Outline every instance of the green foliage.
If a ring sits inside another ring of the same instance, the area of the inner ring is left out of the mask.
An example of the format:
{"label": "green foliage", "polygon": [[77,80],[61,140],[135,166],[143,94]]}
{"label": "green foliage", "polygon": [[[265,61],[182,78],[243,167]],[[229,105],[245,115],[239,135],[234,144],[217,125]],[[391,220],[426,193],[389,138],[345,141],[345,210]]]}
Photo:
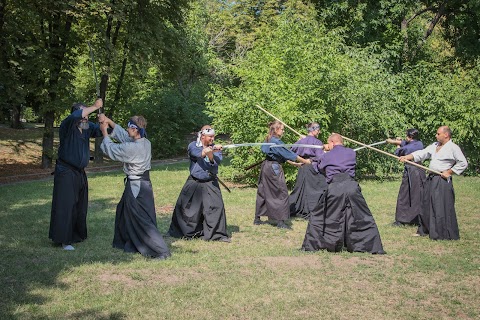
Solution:
{"label": "green foliage", "polygon": [[[255,47],[246,55],[245,59],[239,59],[234,70],[240,82],[238,86],[223,87],[217,86],[213,87],[208,108],[216,126],[222,131],[229,133],[234,142],[262,142],[267,132],[267,123],[272,119],[254,106],[259,104],[297,130],[309,122],[315,121],[320,123],[323,131],[321,135],[324,141],[331,132],[338,132],[365,142],[372,142],[385,139],[390,129],[404,123],[403,115],[390,112],[397,104],[391,94],[394,90],[394,82],[379,60],[368,50],[353,49],[345,46],[340,38],[333,33],[329,33],[319,24],[311,20],[299,21],[295,16],[296,11],[287,9],[280,16],[271,33],[257,41]],[[244,149],[237,149],[231,152],[233,158],[231,162],[234,167],[240,169],[261,159],[262,155],[258,150]],[[375,173],[382,164],[371,160],[381,158],[362,151],[359,158],[360,173],[370,174]],[[287,130],[283,142],[292,143],[299,138]],[[289,180],[295,179],[293,174],[286,174]],[[294,168],[286,167],[287,172],[294,172]],[[255,178],[251,176],[247,181],[253,183]]]}
{"label": "green foliage", "polygon": [[464,70],[458,66],[450,73],[446,72],[438,65],[423,63],[409,69],[398,77],[397,95],[401,98],[402,107],[407,118],[412,126],[418,128],[422,135],[422,140],[427,144],[434,142],[436,129],[442,125],[449,125],[453,132],[453,141],[461,146],[469,162],[468,173],[478,173],[479,168],[478,164],[480,159],[478,135],[480,134],[480,103],[478,99],[480,92],[480,80],[479,76],[480,66],[478,61],[472,69]]}
{"label": "green foliage", "polygon": [[141,99],[133,103],[133,107],[129,110],[130,116],[134,114],[142,114],[148,121],[147,129],[148,137],[152,144],[153,158],[164,158],[170,156],[183,155],[190,138],[189,134],[197,130],[205,123],[209,122],[208,118],[202,113],[197,102],[193,100],[185,100],[175,89],[167,89],[156,91]]}

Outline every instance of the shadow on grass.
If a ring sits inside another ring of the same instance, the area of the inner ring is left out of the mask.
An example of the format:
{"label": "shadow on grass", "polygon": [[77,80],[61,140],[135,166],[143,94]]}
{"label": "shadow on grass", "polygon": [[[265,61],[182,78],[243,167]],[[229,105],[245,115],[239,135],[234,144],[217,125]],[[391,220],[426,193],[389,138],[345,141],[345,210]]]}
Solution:
{"label": "shadow on grass", "polygon": [[[87,264],[98,263],[116,265],[131,261],[135,257],[131,254],[125,254],[120,250],[113,249],[111,245],[113,234],[114,216],[98,214],[101,208],[110,207],[112,199],[100,199],[89,204],[94,208],[89,208],[88,225],[88,239],[75,245],[76,251],[63,251],[60,246],[55,246],[48,238],[51,204],[50,199],[51,188],[38,188],[32,194],[24,196],[20,201],[16,202],[16,196],[9,193],[7,188],[1,188],[0,192],[12,200],[8,204],[2,196],[0,215],[2,222],[0,226],[0,285],[2,289],[0,295],[0,319],[27,318],[49,318],[39,307],[52,301],[54,297],[49,296],[48,292],[56,289],[67,290],[71,284],[62,282],[62,274],[73,272],[75,268]],[[123,319],[127,317],[123,314],[115,312],[109,314],[97,309],[90,309],[86,306],[77,310],[72,314],[62,314],[61,317],[68,318]]]}

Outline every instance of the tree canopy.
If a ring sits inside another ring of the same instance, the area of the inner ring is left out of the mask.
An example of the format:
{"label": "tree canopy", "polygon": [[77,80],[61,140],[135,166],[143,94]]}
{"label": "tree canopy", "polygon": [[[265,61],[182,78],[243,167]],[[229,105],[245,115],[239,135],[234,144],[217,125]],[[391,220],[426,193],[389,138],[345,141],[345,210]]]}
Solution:
{"label": "tree canopy", "polygon": [[[262,142],[271,118],[254,106],[263,106],[299,131],[310,121],[320,122],[322,129],[321,137],[324,141],[330,132],[336,132],[366,143],[402,135],[411,126],[419,129],[426,144],[433,142],[436,128],[440,125],[452,126],[455,141],[463,148],[471,165],[468,173],[478,173],[479,158],[477,136],[479,129],[480,1],[431,1],[269,0],[201,0],[195,1],[154,0],[64,1],[0,0],[0,112],[2,121],[19,128],[21,117],[34,115],[45,124],[42,165],[47,168],[55,157],[53,145],[54,129],[74,101],[94,102],[96,90],[87,42],[92,44],[101,97],[105,100],[105,113],[121,123],[134,114],[145,114],[149,123],[148,132],[157,158],[175,155],[185,149],[186,136],[208,122],[213,122],[219,132],[227,134],[235,142]],[[359,175],[383,175],[401,168],[387,157],[362,150],[359,154]],[[258,149],[231,150],[232,176],[254,181],[254,174],[246,175],[242,168],[262,158]],[[288,131],[284,139],[293,143],[298,137]]]}

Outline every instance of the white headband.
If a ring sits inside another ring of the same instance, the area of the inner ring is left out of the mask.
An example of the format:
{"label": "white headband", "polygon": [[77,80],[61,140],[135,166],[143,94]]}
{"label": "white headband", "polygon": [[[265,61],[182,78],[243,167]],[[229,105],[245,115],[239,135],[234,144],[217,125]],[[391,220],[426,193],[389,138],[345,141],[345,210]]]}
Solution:
{"label": "white headband", "polygon": [[215,132],[213,128],[206,128],[202,130],[199,132],[203,135],[215,135]]}
{"label": "white headband", "polygon": [[201,147],[202,145],[200,139],[202,135],[206,135],[210,136],[215,135],[215,132],[213,128],[205,128],[197,133],[197,137],[196,144],[197,147]]}

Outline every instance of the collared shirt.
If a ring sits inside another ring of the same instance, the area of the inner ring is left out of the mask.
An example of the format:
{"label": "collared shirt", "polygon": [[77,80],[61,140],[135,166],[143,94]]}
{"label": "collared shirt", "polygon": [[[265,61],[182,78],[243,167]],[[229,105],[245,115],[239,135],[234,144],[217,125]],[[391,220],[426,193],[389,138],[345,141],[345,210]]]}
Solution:
{"label": "collared shirt", "polygon": [[211,163],[207,156],[202,157],[203,146],[197,147],[196,145],[196,141],[194,141],[189,144],[187,149],[190,160],[190,175],[196,179],[203,180],[212,180],[212,175],[216,176],[218,173],[218,166],[221,162],[223,158],[221,151],[217,151],[213,153],[213,163]]}
{"label": "collared shirt", "polygon": [[82,109],[75,111],[62,121],[59,130],[59,135],[60,143],[58,151],[58,158],[66,163],[79,169],[85,168],[88,164],[90,157],[90,138],[103,136],[98,124],[89,121],[89,129],[83,130],[81,133],[77,126],[82,117]]}
{"label": "collared shirt", "polygon": [[332,150],[324,154],[318,166],[318,169],[324,171],[325,173],[327,183],[331,182],[334,175],[340,173],[346,173],[353,178],[355,177],[356,158],[356,154],[354,150],[346,147],[342,145],[335,145]]}
{"label": "collared shirt", "polygon": [[[134,139],[129,136],[127,131],[119,125],[116,124],[111,134],[103,139],[101,146],[102,151],[110,158],[115,161],[119,161],[124,163],[123,171],[131,178],[138,178],[146,171],[151,169],[151,143],[147,138]],[[112,138],[120,142],[118,143],[113,142]]]}
{"label": "collared shirt", "polygon": [[[267,145],[264,145],[261,147],[261,151],[266,154],[269,159],[277,162],[282,163],[286,162],[288,160],[295,161],[297,158],[297,154],[290,150],[284,147],[277,147],[271,148]],[[273,137],[270,140],[265,142],[281,145],[285,143],[282,140],[277,137]]]}
{"label": "collared shirt", "polygon": [[423,143],[421,141],[417,140],[412,140],[409,142],[405,140],[402,140],[400,146],[400,147],[395,150],[394,154],[398,156],[404,156],[416,151],[424,149]]}
{"label": "collared shirt", "polygon": [[[325,153],[323,149],[318,148],[304,147],[297,147],[295,145],[291,147],[291,150],[301,157],[310,159],[312,163],[314,170],[318,172],[317,165],[321,158]],[[304,138],[298,140],[295,144],[303,144],[316,145],[323,146],[323,142],[315,137],[309,135]]]}
{"label": "collared shirt", "polygon": [[[291,148],[291,150],[301,157],[319,160],[323,155],[325,153],[323,149],[318,148],[300,147],[293,145]],[[306,136],[306,137],[298,140],[295,144],[303,144],[323,146],[323,145],[322,141],[318,139],[313,136]]]}
{"label": "collared shirt", "polygon": [[459,146],[455,144],[452,140],[447,141],[437,153],[436,149],[439,144],[438,142],[433,143],[426,148],[422,150],[416,151],[412,153],[415,162],[422,161],[427,159],[431,159],[429,166],[430,169],[441,172],[451,169],[455,173],[459,175],[467,168],[468,164],[466,159],[461,150]]}

